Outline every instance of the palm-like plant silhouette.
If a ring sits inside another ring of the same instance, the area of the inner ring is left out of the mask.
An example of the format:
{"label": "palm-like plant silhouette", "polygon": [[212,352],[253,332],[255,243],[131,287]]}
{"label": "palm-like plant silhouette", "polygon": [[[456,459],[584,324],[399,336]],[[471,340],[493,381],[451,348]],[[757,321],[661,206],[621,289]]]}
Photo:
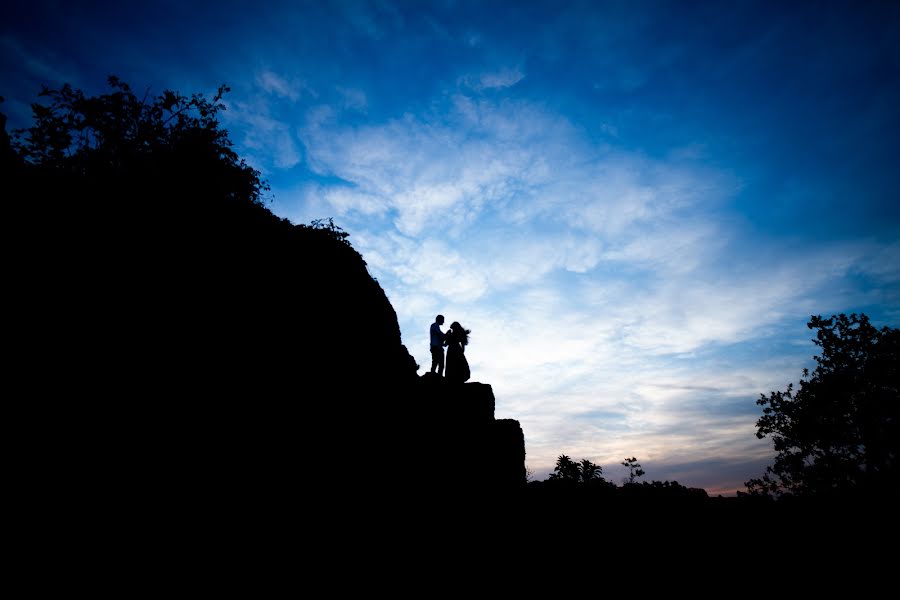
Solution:
{"label": "palm-like plant silhouette", "polygon": [[583,483],[588,483],[594,480],[602,479],[602,467],[584,458],[578,465],[580,477]]}
{"label": "palm-like plant silhouette", "polygon": [[557,460],[554,472],[550,474],[549,479],[554,480],[570,481],[575,482],[580,481],[580,475],[579,464],[574,462],[571,458],[566,455],[560,455]]}
{"label": "palm-like plant silhouette", "polygon": [[550,474],[549,479],[560,481],[567,481],[575,483],[587,483],[602,479],[602,467],[586,459],[576,462],[566,455],[560,455],[557,460],[554,472]]}

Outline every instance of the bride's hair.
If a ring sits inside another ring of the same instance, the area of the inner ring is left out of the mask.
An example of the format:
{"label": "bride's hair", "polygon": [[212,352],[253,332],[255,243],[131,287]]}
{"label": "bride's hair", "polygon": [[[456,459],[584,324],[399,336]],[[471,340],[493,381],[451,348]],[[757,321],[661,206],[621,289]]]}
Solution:
{"label": "bride's hair", "polygon": [[454,338],[462,342],[463,346],[468,344],[468,337],[471,332],[471,330],[463,328],[459,322],[453,322],[450,327],[453,332]]}

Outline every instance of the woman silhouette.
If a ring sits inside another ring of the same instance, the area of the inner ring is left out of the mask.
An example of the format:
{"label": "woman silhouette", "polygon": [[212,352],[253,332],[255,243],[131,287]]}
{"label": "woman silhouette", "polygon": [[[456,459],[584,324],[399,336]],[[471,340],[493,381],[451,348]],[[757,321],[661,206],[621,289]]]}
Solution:
{"label": "woman silhouette", "polygon": [[446,338],[448,344],[446,362],[445,378],[449,381],[453,381],[461,383],[467,381],[470,377],[470,371],[468,363],[464,353],[465,346],[468,344],[468,337],[471,331],[462,327],[459,322],[453,322],[450,327],[447,333]]}

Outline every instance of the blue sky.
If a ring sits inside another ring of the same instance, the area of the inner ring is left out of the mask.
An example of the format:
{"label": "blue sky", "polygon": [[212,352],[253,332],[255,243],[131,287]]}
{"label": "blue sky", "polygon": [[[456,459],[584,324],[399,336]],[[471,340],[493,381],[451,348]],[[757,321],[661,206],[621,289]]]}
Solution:
{"label": "blue sky", "polygon": [[805,324],[811,314],[866,311],[877,324],[900,325],[900,134],[900,12],[894,3],[636,2],[221,2],[89,3],[13,1],[0,25],[0,90],[12,127],[24,124],[40,84],[71,83],[88,91],[101,91],[107,74],[117,74],[138,89],[212,92],[223,81],[232,87],[224,120],[239,150],[271,182],[273,211],[299,223],[330,216],[347,231],[398,312],[404,342],[425,371],[429,365],[428,327],[438,312],[473,329],[468,355],[474,379],[494,385],[498,417],[519,418],[525,432],[528,468],[544,479],[560,453],[599,462],[614,480],[625,475],[619,461],[637,455],[651,479],[672,479],[716,493],[734,491],[771,460],[770,443],[755,439],[756,397],[797,379],[815,351]]}

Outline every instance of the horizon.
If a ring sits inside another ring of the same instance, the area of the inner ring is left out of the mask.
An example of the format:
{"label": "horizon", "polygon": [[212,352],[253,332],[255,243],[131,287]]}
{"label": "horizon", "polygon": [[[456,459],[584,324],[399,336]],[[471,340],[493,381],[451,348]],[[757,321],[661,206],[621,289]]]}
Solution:
{"label": "horizon", "polygon": [[222,120],[238,151],[271,184],[271,211],[298,224],[329,217],[346,231],[396,310],[404,344],[425,373],[429,369],[428,328],[438,313],[472,330],[466,353],[474,380],[493,385],[497,418],[518,419],[525,434],[526,464],[536,479],[547,479],[559,454],[603,465],[605,478],[620,484],[626,470],[618,463],[634,455],[647,471],[644,480],[670,480],[730,496],[764,471],[774,455],[770,439],[756,439],[757,397],[796,382],[817,352],[806,324],[812,314],[866,313],[877,327],[900,325],[900,208],[896,159],[900,154],[900,6],[824,6],[650,2],[637,9],[624,5],[447,2],[430,5],[365,1],[296,6],[275,1],[261,10],[238,2],[186,7],[167,1],[149,7],[100,2],[87,9],[40,1],[12,7],[0,30],[0,111],[9,116],[8,129],[26,126],[40,86],[69,83],[90,93],[102,92],[111,73],[138,90],[212,93],[221,82],[231,86]]}

